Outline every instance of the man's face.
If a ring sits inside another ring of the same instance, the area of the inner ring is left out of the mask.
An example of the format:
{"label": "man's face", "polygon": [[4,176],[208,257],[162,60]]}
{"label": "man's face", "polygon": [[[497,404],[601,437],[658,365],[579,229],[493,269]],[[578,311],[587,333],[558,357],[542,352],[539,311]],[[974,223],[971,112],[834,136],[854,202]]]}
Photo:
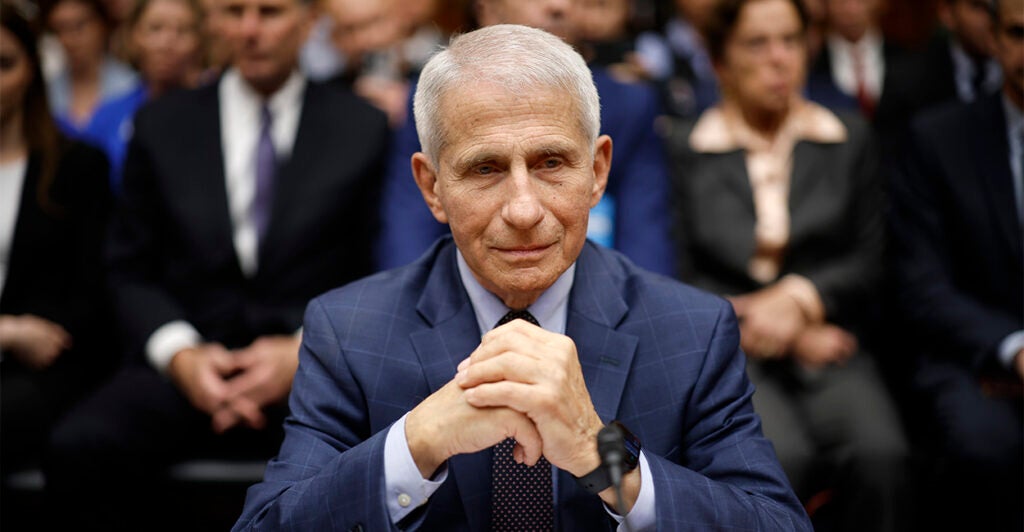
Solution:
{"label": "man's face", "polygon": [[797,93],[805,77],[806,49],[799,15],[795,7],[787,0],[758,0],[746,4],[742,9],[735,27],[724,48],[722,60],[716,67],[724,89],[741,107],[762,114],[777,114],[786,112],[793,96]]}
{"label": "man's face", "polygon": [[559,37],[568,42],[574,42],[577,38],[577,32],[574,26],[575,16],[576,0],[477,0],[477,13],[481,26],[489,26],[499,24],[515,24],[527,26],[544,30]]}
{"label": "man's face", "polygon": [[394,15],[392,2],[388,0],[330,0],[323,5],[326,12],[333,20],[332,39],[336,48],[354,62],[360,61],[363,55],[371,51],[383,49],[399,39],[401,30]]}
{"label": "man's face", "polygon": [[1020,107],[1024,108],[1024,0],[1002,0],[999,4],[1000,14],[995,30],[996,56],[1003,70],[1004,80],[1004,89],[1009,97]]}
{"label": "man's face", "polygon": [[239,71],[244,79],[258,91],[264,94],[271,94],[283,84],[297,64],[299,51],[305,41],[312,23],[312,14],[308,6],[299,0],[222,0],[222,17],[219,21],[231,48],[233,64]]}
{"label": "man's face", "polygon": [[881,10],[881,0],[826,0],[826,10],[829,26],[840,35],[849,41],[854,42],[859,41],[870,28],[874,27]]}
{"label": "man's face", "polygon": [[955,0],[951,2],[941,2],[939,14],[943,22],[952,32],[968,54],[978,58],[992,57],[994,50],[994,44],[992,40],[992,20],[989,11],[989,0]]}
{"label": "man's face", "polygon": [[424,153],[413,156],[413,172],[432,213],[440,222],[449,224],[456,243],[477,280],[512,308],[522,308],[530,304],[576,260],[585,241],[589,210],[596,205],[604,191],[611,160],[611,139],[604,135],[593,145],[578,126],[578,107],[565,92],[540,89],[516,95],[502,87],[490,85],[452,88],[443,98],[441,117],[449,140],[438,156],[438,168],[436,172]]}

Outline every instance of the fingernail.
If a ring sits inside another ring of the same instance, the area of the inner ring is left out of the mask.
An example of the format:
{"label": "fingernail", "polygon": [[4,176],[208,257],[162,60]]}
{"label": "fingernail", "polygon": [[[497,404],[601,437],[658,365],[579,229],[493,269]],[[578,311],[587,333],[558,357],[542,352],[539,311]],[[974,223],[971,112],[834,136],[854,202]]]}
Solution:
{"label": "fingernail", "polygon": [[460,370],[457,374],[456,374],[454,379],[456,383],[460,385],[465,383],[464,382],[466,381],[467,377],[465,372]]}
{"label": "fingernail", "polygon": [[457,370],[461,372],[463,370],[469,365],[470,360],[471,359],[467,358],[462,361],[461,361],[457,367]]}

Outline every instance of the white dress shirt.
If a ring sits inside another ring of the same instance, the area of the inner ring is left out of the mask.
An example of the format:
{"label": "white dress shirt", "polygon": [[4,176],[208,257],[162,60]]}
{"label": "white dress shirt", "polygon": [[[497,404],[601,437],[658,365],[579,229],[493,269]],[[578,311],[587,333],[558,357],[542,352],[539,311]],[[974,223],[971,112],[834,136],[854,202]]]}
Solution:
{"label": "white dress shirt", "polygon": [[[233,241],[242,272],[249,278],[257,272],[257,235],[249,213],[255,192],[256,172],[256,154],[259,138],[261,107],[267,105],[272,116],[271,135],[278,162],[286,161],[292,153],[302,109],[306,80],[300,73],[294,71],[281,88],[267,99],[255,91],[235,69],[229,69],[221,78],[218,89],[219,113],[224,170],[230,215],[233,228]],[[146,344],[146,356],[153,367],[159,371],[164,372],[174,355],[181,350],[202,343],[202,337],[194,326],[182,319],[162,325],[152,334]]]}
{"label": "white dress shirt", "polygon": [[[435,474],[433,479],[423,479],[411,455],[405,435],[405,415],[389,428],[385,443],[385,489],[387,506],[393,523],[398,523],[418,507],[426,503],[431,495],[448,479],[447,462]],[[568,300],[574,279],[575,263],[527,309],[537,320],[541,327],[548,331],[564,334],[568,311]],[[460,277],[471,301],[482,338],[509,310],[500,299],[481,285],[472,274],[460,251],[457,258]],[[632,531],[654,530],[656,522],[655,489],[649,466],[641,450],[639,462],[641,477],[641,488],[637,499],[627,517]],[[558,492],[558,471],[552,466],[553,490],[556,497]],[[624,519],[605,506],[606,511],[621,525]]]}
{"label": "white dress shirt", "polygon": [[0,165],[0,293],[2,295],[10,262],[10,254],[13,243],[14,235],[27,166],[27,157]]}
{"label": "white dress shirt", "polygon": [[838,89],[845,94],[857,98],[858,88],[854,62],[854,52],[859,51],[862,61],[865,91],[871,101],[877,102],[882,92],[886,65],[884,58],[882,37],[876,30],[871,29],[855,44],[835,34],[829,35],[827,42],[831,60],[832,77]]}

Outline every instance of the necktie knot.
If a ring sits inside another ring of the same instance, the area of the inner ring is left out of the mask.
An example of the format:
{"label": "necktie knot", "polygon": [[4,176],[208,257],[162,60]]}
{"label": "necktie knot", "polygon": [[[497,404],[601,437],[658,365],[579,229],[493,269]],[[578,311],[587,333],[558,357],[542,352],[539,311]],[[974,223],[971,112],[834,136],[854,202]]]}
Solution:
{"label": "necktie knot", "polygon": [[539,323],[533,315],[528,310],[511,310],[498,321],[494,327],[496,328],[517,319],[521,319],[539,327]]}

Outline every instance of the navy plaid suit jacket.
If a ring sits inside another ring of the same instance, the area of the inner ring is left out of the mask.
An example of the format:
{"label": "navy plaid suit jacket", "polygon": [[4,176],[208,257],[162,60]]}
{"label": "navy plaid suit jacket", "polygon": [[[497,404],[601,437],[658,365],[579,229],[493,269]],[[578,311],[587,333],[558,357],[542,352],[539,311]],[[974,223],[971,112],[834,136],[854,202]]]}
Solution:
{"label": "navy plaid suit jacket", "polygon": [[[642,271],[619,253],[587,243],[578,259],[565,333],[574,340],[596,411],[604,421],[620,419],[642,439],[655,487],[658,528],[666,530],[811,530],[806,515],[793,494],[751,404],[752,386],[746,378],[735,315],[727,302],[668,278]],[[330,292],[312,301],[307,310],[299,367],[294,382],[281,453],[269,463],[264,482],[251,487],[236,530],[394,530],[386,506],[383,451],[388,426],[454,377],[457,364],[477,346],[480,336],[473,309],[457,272],[455,244],[447,236],[417,261],[405,267],[384,272]],[[448,479],[424,506],[400,525],[428,530],[484,530],[490,527],[490,450],[450,458]],[[561,530],[609,530],[615,527],[598,497],[579,489],[568,473],[559,471],[555,527]]]}

